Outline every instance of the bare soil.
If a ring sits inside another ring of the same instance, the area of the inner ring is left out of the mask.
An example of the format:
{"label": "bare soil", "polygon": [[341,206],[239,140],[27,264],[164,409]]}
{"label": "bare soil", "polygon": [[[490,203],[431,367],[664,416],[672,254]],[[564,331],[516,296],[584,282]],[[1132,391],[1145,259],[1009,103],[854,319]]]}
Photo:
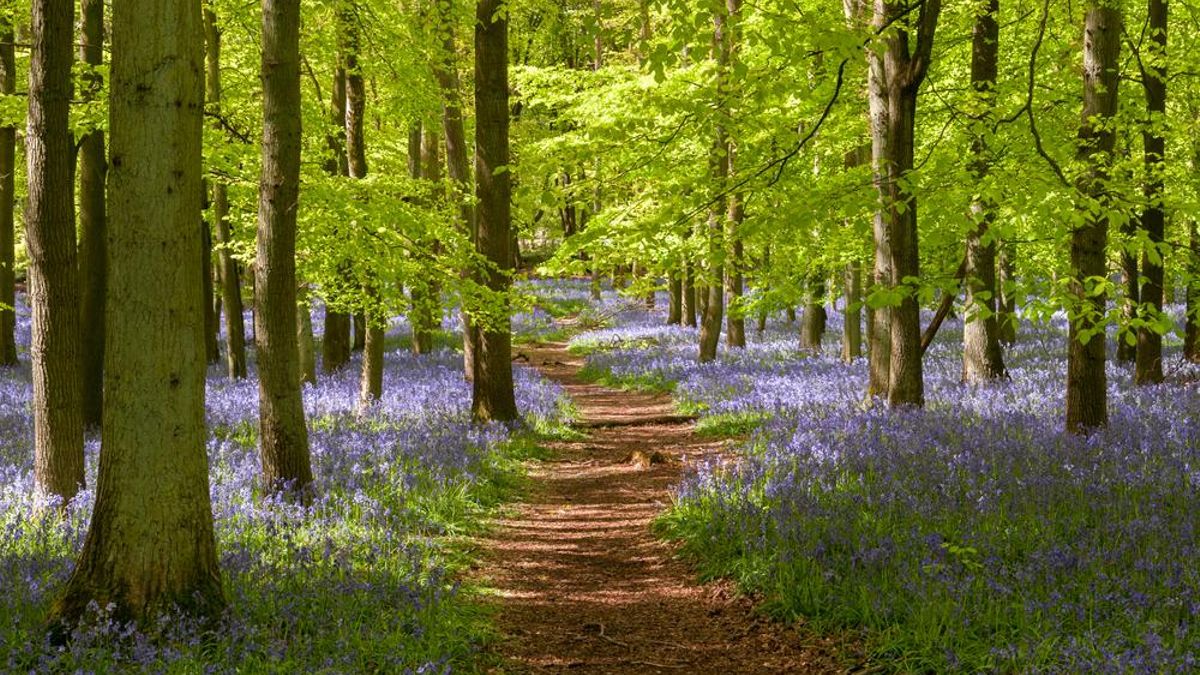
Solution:
{"label": "bare soil", "polygon": [[622,391],[584,382],[577,376],[583,360],[569,353],[563,343],[521,348],[533,366],[564,387],[579,409],[577,427],[587,433],[586,440],[552,443],[553,459],[531,465],[532,487],[527,497],[484,538],[485,553],[475,579],[494,590],[500,639],[492,646],[495,673],[751,673],[844,672],[855,659],[846,639],[815,635],[801,626],[786,626],[756,614],[751,600],[736,593],[728,582],[698,584],[695,571],[675,555],[675,547],[652,534],[650,522],[670,504],[670,488],[678,482],[687,464],[720,455],[723,443],[696,437],[691,420],[677,414],[669,396]]}

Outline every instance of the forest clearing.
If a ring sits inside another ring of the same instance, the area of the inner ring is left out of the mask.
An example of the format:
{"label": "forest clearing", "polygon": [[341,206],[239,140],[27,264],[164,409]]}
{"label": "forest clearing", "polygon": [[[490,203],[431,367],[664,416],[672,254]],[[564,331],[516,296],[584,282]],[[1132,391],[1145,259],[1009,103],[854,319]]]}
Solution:
{"label": "forest clearing", "polygon": [[959,0],[475,0],[16,0],[0,4],[0,626],[0,671],[38,673],[930,673],[1200,672],[1200,83],[1200,3],[1162,0]]}

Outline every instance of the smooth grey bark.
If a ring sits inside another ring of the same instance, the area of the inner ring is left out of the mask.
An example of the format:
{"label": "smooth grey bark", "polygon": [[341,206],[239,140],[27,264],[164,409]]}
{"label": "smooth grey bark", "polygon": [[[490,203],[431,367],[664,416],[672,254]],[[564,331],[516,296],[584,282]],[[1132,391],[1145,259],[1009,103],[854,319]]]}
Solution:
{"label": "smooth grey bark", "polygon": [[311,298],[308,284],[301,284],[298,290],[297,324],[296,326],[298,346],[298,361],[301,384],[309,383],[314,385],[317,381],[316,370],[315,344],[311,314]]}
{"label": "smooth grey bark", "polygon": [[198,260],[200,256],[202,89],[203,59],[199,0],[124,0],[113,5],[110,106],[111,162],[108,181],[110,258],[103,428],[95,508],[79,560],[51,615],[60,637],[94,602],[103,608],[112,602],[115,620],[152,620],[173,607],[204,616],[217,617],[224,603],[213,534],[204,419],[204,331]]}
{"label": "smooth grey bark", "polygon": [[33,321],[31,347],[34,425],[34,478],[39,491],[68,501],[73,497],[84,482],[84,472],[79,290],[77,270],[75,219],[72,169],[74,149],[67,118],[73,89],[71,79],[74,5],[72,0],[34,0],[32,7],[32,51],[30,63],[26,144],[28,187],[28,205],[26,213],[26,246],[29,257],[29,295]]}
{"label": "smooth grey bark", "polygon": [[262,164],[259,193],[255,279],[255,337],[259,376],[260,438],[264,486],[268,491],[306,499],[313,479],[301,390],[296,333],[296,289],[295,248],[300,166],[301,120],[299,69],[299,0],[262,0],[262,45],[263,125]]}
{"label": "smooth grey bark", "polygon": [[713,361],[716,357],[724,310],[724,252],[726,223],[730,220],[731,200],[724,194],[730,178],[733,145],[729,135],[731,119],[727,100],[733,41],[731,24],[740,5],[739,0],[727,0],[724,6],[716,9],[713,16],[713,53],[716,63],[717,100],[713,144],[709,159],[710,173],[717,195],[708,217],[707,232],[707,277],[705,281],[706,290],[700,326],[699,351],[698,360],[702,363]]}
{"label": "smooth grey bark", "polygon": [[841,358],[844,363],[850,363],[861,356],[862,350],[862,263],[858,260],[853,260],[845,266],[843,274],[843,291],[845,299],[845,307],[843,313],[843,330],[841,344]]}
{"label": "smooth grey bark", "polygon": [[[330,113],[333,130],[326,138],[329,154],[324,165],[325,172],[335,176],[349,176],[349,165],[346,150],[346,73],[339,45],[339,59],[334,75],[330,98]],[[348,364],[351,352],[351,319],[348,313],[330,309],[327,304],[322,342],[322,370],[326,373],[336,372]],[[349,276],[349,263],[345,262],[342,268],[345,276]]]}

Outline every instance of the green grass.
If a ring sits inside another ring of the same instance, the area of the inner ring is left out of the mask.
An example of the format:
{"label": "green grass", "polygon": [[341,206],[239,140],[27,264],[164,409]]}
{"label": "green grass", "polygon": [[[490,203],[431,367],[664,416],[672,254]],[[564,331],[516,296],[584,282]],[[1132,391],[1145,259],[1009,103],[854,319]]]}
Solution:
{"label": "green grass", "polygon": [[[698,436],[706,438],[727,438],[748,435],[770,417],[767,413],[757,412],[745,412],[743,413],[724,413],[702,417],[697,421],[695,432]],[[681,412],[689,413],[685,406],[681,406]]]}

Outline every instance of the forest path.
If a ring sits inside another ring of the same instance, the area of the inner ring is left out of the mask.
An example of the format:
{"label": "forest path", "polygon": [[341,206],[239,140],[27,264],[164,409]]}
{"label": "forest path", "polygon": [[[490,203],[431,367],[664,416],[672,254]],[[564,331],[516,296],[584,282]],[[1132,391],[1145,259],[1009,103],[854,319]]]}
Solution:
{"label": "forest path", "polygon": [[[579,411],[576,425],[588,438],[550,443],[554,458],[533,465],[531,492],[482,540],[485,552],[475,577],[493,590],[500,638],[492,647],[497,663],[491,673],[654,673],[658,672],[723,673],[831,672],[843,670],[837,642],[756,617],[750,601],[735,594],[727,583],[698,584],[694,570],[674,556],[674,547],[651,534],[650,522],[668,506],[671,487],[679,481],[685,463],[719,455],[723,443],[696,437],[691,421],[676,414],[670,396],[621,391],[583,382],[578,375],[583,359],[569,353],[563,343],[521,347],[530,364],[564,387]],[[660,452],[653,463],[632,461],[639,450],[643,459]]]}

